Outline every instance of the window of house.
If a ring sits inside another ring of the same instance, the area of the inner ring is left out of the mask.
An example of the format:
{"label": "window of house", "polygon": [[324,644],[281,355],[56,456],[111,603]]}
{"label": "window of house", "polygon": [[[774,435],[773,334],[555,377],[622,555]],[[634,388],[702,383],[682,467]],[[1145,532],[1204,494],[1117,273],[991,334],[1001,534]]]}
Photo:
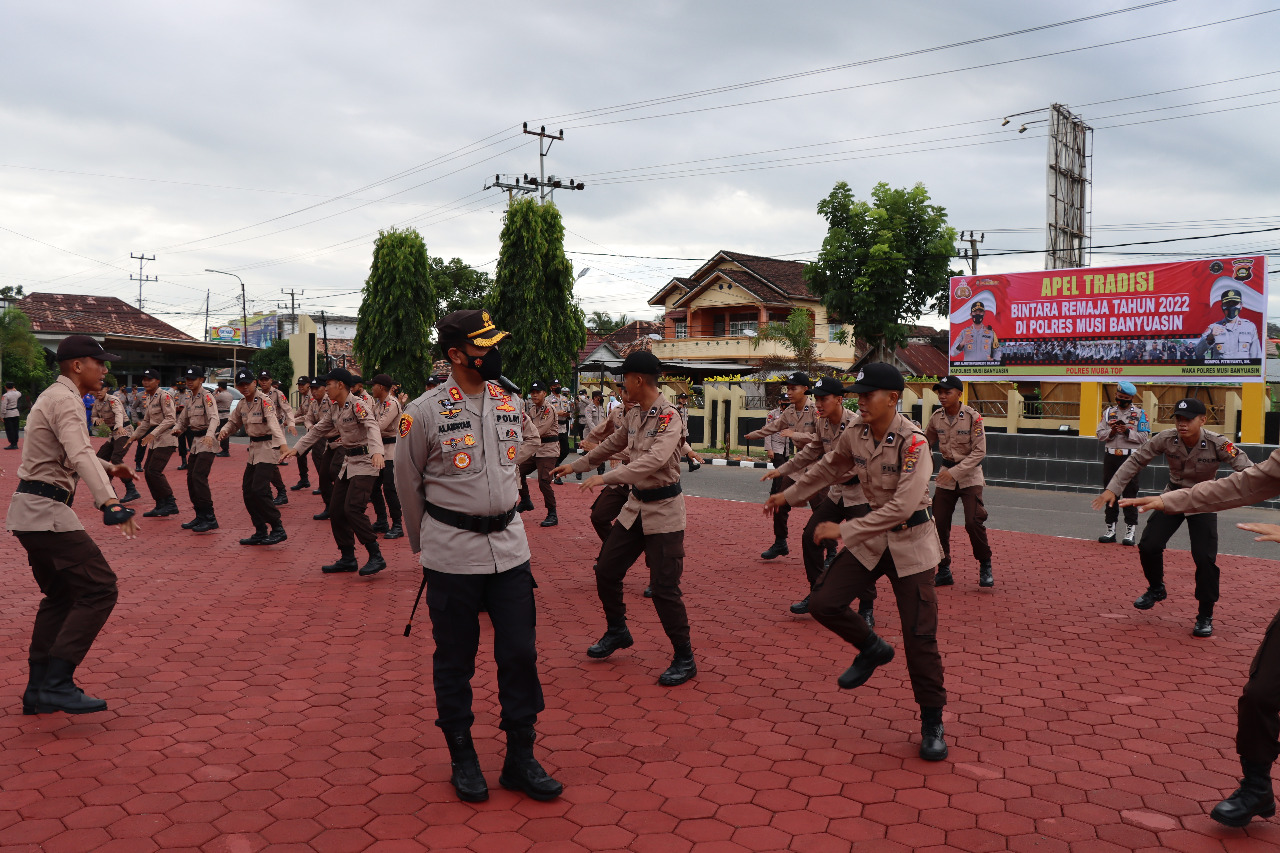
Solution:
{"label": "window of house", "polygon": [[833,323],[828,323],[828,332],[827,341],[837,341],[837,336],[843,328],[841,324]]}
{"label": "window of house", "polygon": [[687,328],[687,321],[683,320],[674,321],[675,338],[684,339],[688,337]]}
{"label": "window of house", "polygon": [[754,312],[748,313],[739,313],[731,314],[729,318],[729,336],[742,336],[746,330],[754,331],[758,331],[759,321],[758,314]]}

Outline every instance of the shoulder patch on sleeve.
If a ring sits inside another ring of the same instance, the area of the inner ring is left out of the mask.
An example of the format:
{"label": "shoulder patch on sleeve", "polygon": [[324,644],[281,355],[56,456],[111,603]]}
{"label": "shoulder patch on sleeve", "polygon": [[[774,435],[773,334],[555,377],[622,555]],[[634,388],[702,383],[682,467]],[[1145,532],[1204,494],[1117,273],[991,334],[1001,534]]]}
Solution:
{"label": "shoulder patch on sleeve", "polygon": [[406,414],[402,414],[399,419],[398,426],[398,433],[401,438],[407,437],[413,424],[413,416]]}
{"label": "shoulder patch on sleeve", "polygon": [[1227,440],[1222,443],[1221,447],[1222,451],[1226,454],[1229,459],[1234,459],[1239,454],[1239,450],[1234,445],[1231,441]]}

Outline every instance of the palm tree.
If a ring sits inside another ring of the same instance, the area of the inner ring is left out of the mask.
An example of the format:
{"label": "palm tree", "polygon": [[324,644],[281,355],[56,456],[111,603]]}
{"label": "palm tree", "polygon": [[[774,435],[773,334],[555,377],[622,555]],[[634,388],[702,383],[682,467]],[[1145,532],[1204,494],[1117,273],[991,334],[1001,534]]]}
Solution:
{"label": "palm tree", "polygon": [[626,314],[622,314],[616,319],[612,318],[609,312],[593,311],[587,321],[587,325],[590,330],[602,337],[612,333],[625,326],[631,322]]}

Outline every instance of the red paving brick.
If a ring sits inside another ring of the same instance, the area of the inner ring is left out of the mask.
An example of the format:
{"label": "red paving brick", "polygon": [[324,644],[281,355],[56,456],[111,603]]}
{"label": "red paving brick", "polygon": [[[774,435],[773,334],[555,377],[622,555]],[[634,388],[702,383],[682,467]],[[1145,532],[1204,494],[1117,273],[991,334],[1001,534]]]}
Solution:
{"label": "red paving brick", "polygon": [[[311,521],[320,499],[294,492],[284,514],[291,540],[280,548],[246,549],[235,543],[249,526],[238,496],[243,446],[216,462],[213,485],[222,531],[201,537],[177,529],[188,516],[143,520],[142,538],[130,543],[104,529],[82,495],[77,508],[120,576],[121,603],[77,678],[112,709],[96,715],[23,717],[17,699],[25,683],[25,647],[38,593],[20,558],[0,578],[0,691],[0,851],[251,851],[588,850],[678,851],[1021,850],[1097,853],[1120,850],[1255,851],[1280,849],[1280,822],[1256,822],[1245,832],[1216,827],[1206,813],[1235,784],[1234,707],[1251,656],[1273,607],[1275,562],[1221,556],[1225,583],[1213,639],[1193,642],[1192,565],[1184,552],[1167,560],[1171,600],[1144,614],[1129,606],[1141,579],[1133,549],[993,530],[997,588],[978,590],[972,559],[957,557],[957,587],[941,590],[941,640],[950,699],[945,716],[952,758],[936,766],[918,760],[918,723],[901,655],[856,693],[841,692],[833,683],[852,653],[809,619],[787,614],[803,574],[796,557],[767,564],[756,556],[769,537],[758,506],[690,497],[685,589],[700,672],[695,682],[668,691],[653,683],[671,655],[651,606],[638,595],[647,575],[641,564],[627,584],[635,646],[601,663],[582,654],[603,629],[590,568],[597,543],[587,519],[588,499],[571,486],[560,490],[560,527],[529,527],[538,588],[541,667],[546,695],[538,755],[568,787],[561,801],[538,804],[496,786],[503,754],[491,653],[484,647],[475,680],[476,742],[493,794],[485,805],[458,804],[448,783],[447,752],[433,723],[429,626],[423,613],[410,640],[401,635],[420,576],[404,540],[383,544],[392,568],[371,579],[322,575],[317,568],[335,555],[327,525]],[[880,632],[900,650],[901,637],[887,585],[881,583]],[[0,491],[9,495],[18,457],[12,454]],[[182,508],[189,509],[180,476],[171,471]],[[793,545],[805,513],[792,521]]]}

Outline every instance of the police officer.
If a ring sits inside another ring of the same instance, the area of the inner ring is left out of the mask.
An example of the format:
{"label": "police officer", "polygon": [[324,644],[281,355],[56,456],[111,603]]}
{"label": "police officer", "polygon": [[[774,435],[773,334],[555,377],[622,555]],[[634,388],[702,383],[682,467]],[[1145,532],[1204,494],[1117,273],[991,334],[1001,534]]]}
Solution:
{"label": "police officer", "polygon": [[[173,388],[175,419],[175,423],[180,419],[191,398],[191,394],[185,384],[180,383]],[[189,446],[186,431],[174,432],[174,434],[178,440],[177,451],[180,459],[180,463],[176,470],[183,471],[188,470],[187,459]]]}
{"label": "police officer", "polygon": [[[608,417],[609,413],[605,405],[603,391],[594,391],[591,396],[591,402],[587,404],[583,411],[583,418],[584,428],[583,435],[584,439],[599,427]],[[597,473],[604,473],[604,465],[597,467]]]}
{"label": "police officer", "polygon": [[568,426],[572,411],[572,400],[563,390],[561,383],[558,379],[552,379],[550,385],[550,392],[547,396],[547,402],[555,409],[557,420],[558,456],[556,460],[557,465],[561,464],[569,453]]}
{"label": "police officer", "polygon": [[[95,422],[107,426],[109,434],[106,440],[97,452],[96,456],[114,466],[119,466],[123,461],[127,448],[130,432],[124,407],[117,396],[108,393],[104,386],[94,393],[97,399],[94,406],[93,415]],[[123,480],[126,486],[126,493],[121,499],[122,504],[141,498],[131,477]]]}
{"label": "police officer", "polygon": [[932,504],[934,518],[944,555],[936,574],[935,585],[953,585],[949,542],[952,518],[957,500],[963,505],[965,524],[975,560],[979,563],[979,585],[986,588],[994,585],[991,561],[992,554],[984,522],[988,516],[983,499],[984,478],[981,464],[986,454],[986,440],[982,417],[979,412],[961,402],[963,382],[954,376],[948,376],[933,386],[941,405],[931,416],[925,432],[931,447],[936,445],[942,457],[941,469],[938,473]]}
{"label": "police officer", "polygon": [[[395,485],[394,463],[400,418],[402,407],[392,392],[393,383],[390,376],[384,373],[373,377],[371,388],[374,405],[375,418],[380,432],[384,456],[384,464],[371,496],[376,518],[372,529],[376,532],[385,534],[384,539],[397,539],[403,536],[402,511]],[[388,526],[388,514],[391,520]]]}
{"label": "police officer", "polygon": [[[434,641],[433,679],[439,728],[444,732],[452,763],[451,782],[462,801],[485,801],[489,794],[471,737],[473,715],[471,686],[480,636],[478,613],[486,606],[492,623],[502,730],[506,731],[507,751],[499,784],[542,801],[558,798],[564,787],[546,773],[534,756],[535,724],[545,705],[537,668],[535,603],[529,549],[517,503],[518,463],[524,440],[535,438],[529,425],[523,425],[520,405],[494,381],[501,376],[501,355],[495,346],[508,334],[495,328],[485,310],[451,312],[437,324],[437,341],[450,362],[451,373],[444,383],[411,402],[401,417],[400,472],[397,483],[412,551],[420,554]],[[450,447],[443,439],[468,436],[473,440]]]}
{"label": "police officer", "polygon": [[[1158,433],[1134,451],[1114,475],[1102,494],[1093,500],[1094,509],[1113,503],[1130,482],[1136,482],[1140,471],[1159,454],[1164,454],[1170,471],[1165,493],[1214,479],[1221,463],[1228,463],[1237,471],[1248,469],[1253,463],[1224,436],[1202,428],[1208,414],[1200,400],[1186,398],[1174,406],[1175,427]],[[1146,611],[1167,597],[1164,581],[1163,551],[1169,540],[1186,519],[1195,566],[1195,595],[1200,607],[1191,635],[1208,638],[1213,632],[1212,616],[1219,593],[1219,569],[1216,563],[1218,535],[1216,513],[1186,515],[1157,511],[1149,517],[1138,545],[1140,560],[1149,587],[1134,603],[1135,608]]]}
{"label": "police officer", "polygon": [[[233,396],[225,380],[219,380],[217,384],[217,390],[213,393],[219,416],[219,429],[225,426],[229,418],[233,402]],[[230,435],[222,438],[221,449],[216,456],[223,457],[229,457],[229,447]]]}
{"label": "police officer", "polygon": [[17,390],[14,382],[6,382],[4,391],[0,398],[0,415],[3,419],[8,444],[5,449],[18,449],[18,440],[20,420],[19,404],[22,394]]}
{"label": "police officer", "polygon": [[325,388],[317,413],[317,420],[313,428],[317,434],[317,446],[323,446],[324,450],[319,465],[319,490],[325,507],[322,512],[313,516],[313,520],[322,521],[331,519],[329,508],[334,485],[342,468],[344,453],[336,423],[331,416],[326,422],[326,415],[330,414],[334,405],[327,391],[327,376],[316,379]]}
{"label": "police officer", "polygon": [[[681,418],[684,440],[688,445],[689,435],[688,423],[689,419],[688,403],[689,394],[682,392],[676,395],[676,408]],[[701,464],[696,454],[689,453],[684,457],[690,473],[700,470]]]}
{"label": "police officer", "polygon": [[952,358],[959,356],[963,362],[980,362],[997,361],[999,357],[1000,343],[991,325],[984,325],[986,306],[981,300],[971,303],[971,326],[963,329],[948,354]]}
{"label": "police officer", "polygon": [[[1110,482],[1130,454],[1150,438],[1150,426],[1145,412],[1132,404],[1137,390],[1131,382],[1121,381],[1116,388],[1115,405],[1105,408],[1095,434],[1103,446],[1103,470],[1104,486]],[[1116,525],[1120,510],[1113,500],[1105,508],[1106,533],[1097,540],[1101,543],[1116,543]],[[1125,504],[1124,515],[1127,530],[1123,538],[1123,545],[1135,545],[1138,519],[1137,509]],[[1134,498],[1138,494],[1138,478],[1131,478],[1121,497]]]}
{"label": "police officer", "polygon": [[[788,454],[787,447],[788,440],[798,445],[805,443],[805,437],[816,433],[817,409],[807,396],[812,383],[808,375],[802,372],[794,372],[786,378],[786,402],[781,401],[776,409],[770,412],[763,427],[743,436],[749,440],[766,439],[771,462],[777,467],[786,462]],[[760,555],[762,559],[770,560],[789,553],[787,541],[790,506],[782,506],[773,515],[774,543]],[[778,478],[771,481],[771,495],[784,491],[790,484],[790,479]],[[801,436],[800,442],[778,434],[786,429]]]}
{"label": "police officer", "polygon": [[[814,540],[814,534],[819,524],[830,521],[840,522],[868,515],[871,511],[858,477],[854,476],[843,482],[833,484],[825,495],[818,500],[802,535],[802,553],[808,592],[804,599],[791,605],[790,612],[799,615],[808,613],[812,593],[825,567],[824,553],[827,543]],[[845,389],[840,381],[832,377],[824,377],[811,387],[819,416],[815,424],[814,440],[806,443],[793,458],[763,476],[763,480],[785,481],[790,484],[794,474],[805,470],[825,456],[848,427],[855,422],[857,415],[843,406]],[[873,583],[861,596],[858,614],[874,628],[875,587]],[[776,512],[787,504],[785,490],[770,495],[766,502],[767,511]]]}
{"label": "police officer", "polygon": [[179,414],[173,431],[174,435],[185,434],[190,438],[189,462],[187,468],[187,487],[196,515],[191,521],[183,523],[181,527],[198,532],[207,532],[218,529],[208,477],[219,445],[219,419],[214,395],[202,387],[206,372],[201,368],[191,367],[185,371],[188,399],[183,411]]}
{"label": "police officer", "polygon": [[552,472],[558,477],[574,471],[585,472],[625,450],[629,460],[601,475],[595,474],[581,484],[584,490],[615,483],[630,486],[631,494],[614,523],[595,563],[597,586],[608,628],[598,643],[586,650],[591,658],[603,658],[634,643],[626,623],[626,608],[623,596],[623,578],[641,553],[645,554],[654,604],[674,652],[671,666],[659,676],[659,685],[672,686],[682,684],[697,674],[690,638],[690,629],[680,587],[683,567],[686,514],[680,482],[679,449],[683,443],[678,413],[657,387],[662,364],[650,351],[636,351],[627,356],[620,367],[627,395],[637,404],[624,418],[625,429],[618,429],[586,455]]}
{"label": "police officer", "polygon": [[[257,380],[258,387],[268,398],[282,428],[287,430],[292,435],[296,436],[295,414],[284,393],[274,385],[269,371],[263,370],[258,373]],[[288,497],[281,473],[277,468],[286,461],[283,456],[272,475],[271,482],[275,490],[274,505],[279,506],[288,504]]]}
{"label": "police officer", "polygon": [[559,452],[558,413],[552,403],[545,383],[534,381],[530,387],[530,400],[525,406],[525,413],[532,423],[540,444],[528,460],[520,464],[520,512],[530,511],[534,509],[526,477],[536,469],[540,489],[548,515],[539,526],[548,527],[558,525],[556,496],[552,484],[552,471],[557,465],[557,456]]}
{"label": "police officer", "polygon": [[[1272,767],[1280,753],[1280,611],[1271,621],[1249,669],[1248,681],[1239,700],[1236,745],[1243,773],[1240,787],[1211,811],[1211,817],[1220,823],[1234,827],[1244,827],[1256,816],[1271,817],[1276,811],[1271,775]],[[1280,495],[1280,449],[1261,462],[1222,479],[1204,481],[1190,487],[1166,492],[1160,495],[1123,500],[1122,504],[1141,508],[1144,513],[1157,511],[1172,515],[1211,513],[1254,504]],[[1237,527],[1259,534],[1255,541],[1280,542],[1280,525],[1267,523],[1239,523]]]}
{"label": "police officer", "polygon": [[[304,375],[299,377],[297,381],[297,392],[299,396],[299,404],[295,411],[294,421],[295,427],[301,426],[304,432],[314,424],[314,420],[312,416],[314,408],[310,388],[310,377]],[[296,491],[310,488],[308,456],[314,456],[314,447],[312,453],[300,455],[298,459],[299,481],[289,490]]]}
{"label": "police officer", "polygon": [[868,364],[848,390],[858,395],[860,421],[845,429],[829,454],[800,474],[783,495],[793,506],[825,486],[858,476],[872,510],[868,515],[838,523],[830,521],[817,524],[814,539],[841,539],[846,547],[839,552],[811,596],[810,611],[817,621],[860,650],[850,667],[837,679],[840,688],[853,689],[865,683],[877,668],[893,660],[894,650],[848,607],[850,602],[872,586],[879,575],[889,575],[900,615],[908,672],[922,719],[921,759],[938,762],[948,755],[941,714],[947,698],[937,640],[938,609],[933,570],[943,557],[929,504],[928,484],[934,467],[925,434],[896,409],[905,383],[900,372],[892,364]]}
{"label": "police officer", "polygon": [[[351,392],[353,377],[349,371],[339,368],[326,375],[327,391],[331,404],[314,431],[307,434],[292,448],[284,448],[284,457],[301,454],[317,443],[330,427],[336,427],[341,445],[342,464],[335,479],[327,509],[334,539],[340,550],[340,559],[321,568],[324,573],[359,572],[361,576],[373,575],[386,567],[376,536],[364,511],[384,463],[381,437],[374,414]],[[368,560],[363,567],[356,560],[354,551],[357,538],[368,551]]]}
{"label": "police officer", "polygon": [[1207,358],[1238,360],[1262,359],[1257,325],[1239,316],[1242,305],[1242,292],[1238,289],[1227,289],[1222,292],[1221,302],[1224,318],[1221,322],[1211,324],[1196,343],[1194,354],[1195,359]]}
{"label": "police officer", "polygon": [[57,349],[60,377],[41,393],[29,412],[16,489],[4,522],[26,551],[33,575],[44,597],[38,607],[28,652],[29,680],[22,701],[24,715],[62,711],[75,714],[106,710],[107,702],[87,695],[74,684],[73,676],[112,611],[118,596],[116,577],[70,505],[78,480],[84,483],[108,525],[118,525],[127,539],[137,534],[132,509],[121,506],[110,485],[109,475],[128,481],[133,476],[127,467],[96,459],[84,427],[82,395],[97,392],[107,372],[105,361],[120,360],[87,335],[73,335],[63,340]]}
{"label": "police officer", "polygon": [[143,517],[165,517],[179,513],[172,489],[163,470],[177,448],[177,440],[171,432],[176,422],[175,406],[172,394],[160,386],[159,372],[147,368],[142,374],[146,397],[142,415],[129,440],[149,449],[145,465],[145,479],[155,504],[153,509],[143,513]]}
{"label": "police officer", "polygon": [[241,545],[273,545],[287,540],[279,509],[271,499],[272,472],[278,473],[279,448],[285,447],[285,441],[275,409],[268,396],[254,380],[253,371],[242,368],[235,376],[236,387],[244,396],[232,411],[228,421],[219,432],[219,439],[227,437],[243,428],[249,438],[248,456],[242,480],[242,497],[255,529],[251,536],[240,540]]}

